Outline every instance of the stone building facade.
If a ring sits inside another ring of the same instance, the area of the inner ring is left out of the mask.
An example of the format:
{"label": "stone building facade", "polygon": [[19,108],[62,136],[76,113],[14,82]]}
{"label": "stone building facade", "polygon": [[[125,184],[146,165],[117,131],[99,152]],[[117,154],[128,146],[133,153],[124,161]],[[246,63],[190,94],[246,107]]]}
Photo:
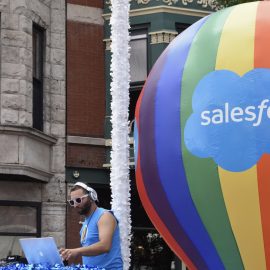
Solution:
{"label": "stone building facade", "polygon": [[66,210],[65,159],[66,113],[66,23],[66,5],[65,0],[0,0],[1,31],[0,48],[0,60],[1,64],[0,73],[0,168],[0,259],[11,254],[18,254],[19,250],[18,237],[54,236],[59,246],[65,246]]}

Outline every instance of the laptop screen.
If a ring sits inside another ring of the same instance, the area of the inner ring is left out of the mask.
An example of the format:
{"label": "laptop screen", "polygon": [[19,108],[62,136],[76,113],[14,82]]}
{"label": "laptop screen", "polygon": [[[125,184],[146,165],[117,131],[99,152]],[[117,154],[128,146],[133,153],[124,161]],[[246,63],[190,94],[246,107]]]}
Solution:
{"label": "laptop screen", "polygon": [[63,266],[64,265],[53,237],[45,237],[43,238],[29,238],[19,239],[22,248],[26,258],[29,264],[48,264],[53,265],[58,264]]}

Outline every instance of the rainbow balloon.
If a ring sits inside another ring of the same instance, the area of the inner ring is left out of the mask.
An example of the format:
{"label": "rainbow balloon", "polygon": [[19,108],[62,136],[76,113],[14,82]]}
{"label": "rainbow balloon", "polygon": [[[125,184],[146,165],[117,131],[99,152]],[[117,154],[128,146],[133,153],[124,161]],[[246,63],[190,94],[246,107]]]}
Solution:
{"label": "rainbow balloon", "polygon": [[263,1],[239,5],[222,10],[200,20],[178,36],[166,49],[157,61],[148,77],[136,107],[135,146],[137,186],[141,200],[147,213],[155,226],[171,248],[185,263],[189,269],[232,270],[259,270],[270,269],[270,128],[270,74],[270,2]]}

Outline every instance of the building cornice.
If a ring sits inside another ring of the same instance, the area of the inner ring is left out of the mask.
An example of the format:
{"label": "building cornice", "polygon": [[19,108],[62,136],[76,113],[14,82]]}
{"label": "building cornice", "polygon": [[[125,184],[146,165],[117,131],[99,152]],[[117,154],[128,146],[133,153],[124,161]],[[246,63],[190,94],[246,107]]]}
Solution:
{"label": "building cornice", "polygon": [[[148,7],[137,9],[130,10],[130,17],[141,16],[142,16],[159,13],[167,13],[181,15],[185,15],[199,17],[203,17],[208,15],[212,13],[211,11],[207,11],[194,9],[178,7],[168,6],[157,6],[153,7]],[[109,20],[111,15],[111,13],[106,13],[102,15],[105,20]]]}
{"label": "building cornice", "polygon": [[57,140],[55,137],[48,135],[42,132],[37,130],[30,127],[18,126],[0,125],[0,134],[7,134],[20,135],[30,137],[34,139],[42,142],[48,145],[51,145],[56,144]]}
{"label": "building cornice", "polygon": [[[194,2],[194,0],[155,0],[157,2],[161,2],[166,5],[170,6],[177,5],[178,2],[185,6],[186,6]],[[205,8],[209,7],[216,11],[217,8],[216,1],[214,0],[195,0],[197,5],[201,6]],[[154,0],[133,0],[129,0],[129,2],[133,2],[133,4],[140,5],[147,5],[152,1],[154,2]],[[105,4],[111,6],[111,0],[106,0]]]}
{"label": "building cornice", "polygon": [[[49,182],[53,175],[52,173],[47,172],[43,170],[37,169],[30,166],[19,164],[0,164],[0,180],[2,175],[4,175],[6,179],[11,175],[13,176],[13,179],[24,181],[27,179],[29,179],[42,182]],[[21,178],[19,177],[22,176]]]}

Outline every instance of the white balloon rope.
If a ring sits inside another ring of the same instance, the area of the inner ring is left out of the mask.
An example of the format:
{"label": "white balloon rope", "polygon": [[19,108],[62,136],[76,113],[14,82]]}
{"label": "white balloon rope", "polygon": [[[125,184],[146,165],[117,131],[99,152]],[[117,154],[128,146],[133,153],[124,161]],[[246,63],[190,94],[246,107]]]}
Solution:
{"label": "white balloon rope", "polygon": [[111,6],[112,12],[110,21],[111,27],[111,51],[112,55],[110,71],[112,79],[110,92],[112,97],[111,106],[112,115],[111,116],[112,129],[111,134],[112,141],[111,160],[110,182],[112,194],[112,208],[116,216],[119,220],[119,224],[121,241],[121,248],[124,265],[124,270],[128,270],[130,266],[131,217],[130,216],[130,194],[129,161],[129,137],[128,118],[129,96],[130,69],[129,60],[129,42],[130,38],[129,33],[129,0],[111,0]]}

